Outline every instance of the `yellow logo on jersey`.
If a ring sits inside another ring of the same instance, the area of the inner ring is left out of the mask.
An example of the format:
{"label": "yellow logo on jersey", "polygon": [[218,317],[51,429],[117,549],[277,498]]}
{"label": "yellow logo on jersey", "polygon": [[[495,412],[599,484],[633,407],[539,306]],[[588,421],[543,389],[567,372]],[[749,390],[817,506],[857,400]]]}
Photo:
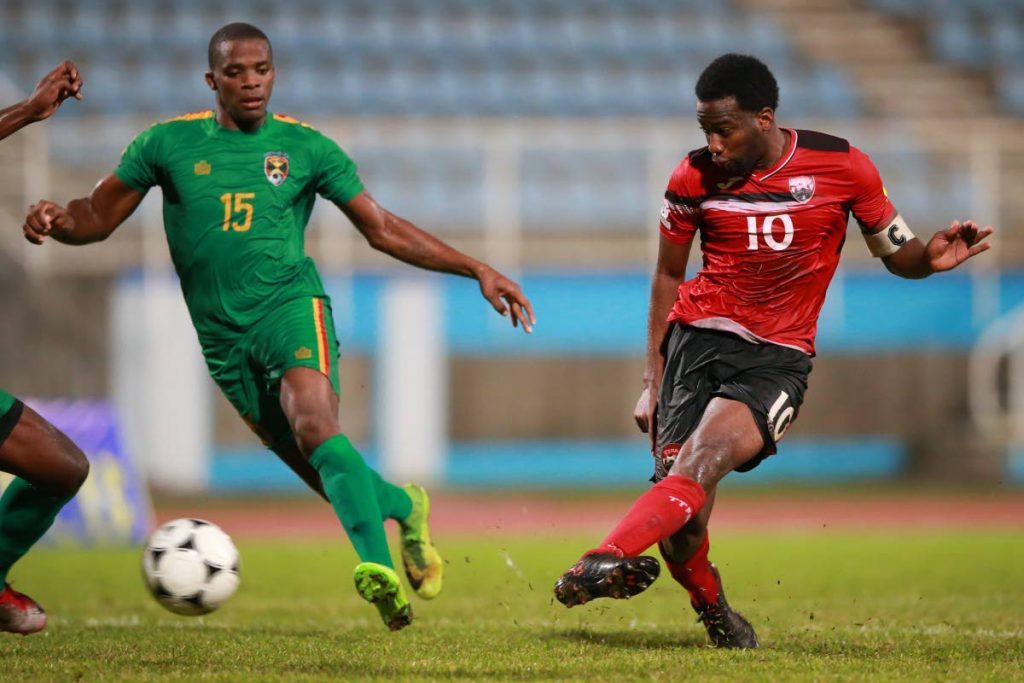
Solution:
{"label": "yellow logo on jersey", "polygon": [[313,355],[313,351],[309,348],[303,346],[296,350],[294,354],[295,359],[300,360],[307,360],[311,359]]}
{"label": "yellow logo on jersey", "polygon": [[287,179],[289,172],[289,163],[287,154],[283,152],[269,152],[265,154],[265,174],[269,182],[276,187],[281,185]]}
{"label": "yellow logo on jersey", "polygon": [[210,164],[206,160],[201,160],[194,165],[194,171],[195,175],[205,176],[211,174],[212,168]]}

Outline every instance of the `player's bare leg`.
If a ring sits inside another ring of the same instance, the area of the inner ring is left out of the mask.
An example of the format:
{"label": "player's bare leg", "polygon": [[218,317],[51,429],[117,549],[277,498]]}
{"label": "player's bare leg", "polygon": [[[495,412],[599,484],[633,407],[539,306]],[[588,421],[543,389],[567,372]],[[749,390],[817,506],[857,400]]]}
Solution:
{"label": "player's bare leg", "polygon": [[763,439],[747,406],[741,402],[715,397],[709,404],[697,428],[682,447],[668,475],[639,498],[625,518],[598,547],[588,552],[557,581],[555,588],[555,597],[569,608],[597,597],[629,598],[647,588],[657,576],[657,560],[652,557],[637,557],[649,547],[676,534],[699,515],[707,500],[707,491],[713,492],[720,479],[758,454],[763,446]]}
{"label": "player's bare leg", "polygon": [[0,446],[0,469],[16,476],[0,498],[0,585],[4,585],[0,597],[0,630],[26,635],[44,629],[47,621],[45,611],[31,598],[12,589],[7,582],[7,575],[12,565],[27,552],[52,524],[58,512],[77,492],[88,475],[89,464],[81,450],[66,436],[28,406],[24,406],[12,430]]}
{"label": "player's bare leg", "polygon": [[323,488],[319,473],[313,467],[293,439],[272,446],[273,451],[294,473],[300,477],[307,486],[323,499],[330,502]]}

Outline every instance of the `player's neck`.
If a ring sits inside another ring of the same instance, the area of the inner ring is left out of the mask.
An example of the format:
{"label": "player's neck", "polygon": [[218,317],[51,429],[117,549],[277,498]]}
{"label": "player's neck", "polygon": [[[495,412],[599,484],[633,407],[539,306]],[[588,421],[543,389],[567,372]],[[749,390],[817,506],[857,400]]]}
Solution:
{"label": "player's neck", "polygon": [[768,134],[769,138],[768,145],[765,153],[755,168],[755,171],[763,171],[771,168],[778,162],[789,145],[791,135],[788,131],[775,126]]}
{"label": "player's neck", "polygon": [[250,133],[259,130],[266,122],[268,114],[266,114],[255,122],[237,121],[230,116],[225,110],[218,108],[216,116],[216,121],[221,128],[238,131],[245,133]]}

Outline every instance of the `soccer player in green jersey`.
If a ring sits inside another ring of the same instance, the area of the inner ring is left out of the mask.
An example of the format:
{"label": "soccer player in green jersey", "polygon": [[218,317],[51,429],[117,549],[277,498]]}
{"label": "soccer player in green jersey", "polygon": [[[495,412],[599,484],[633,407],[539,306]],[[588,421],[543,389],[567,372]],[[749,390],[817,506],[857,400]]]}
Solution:
{"label": "soccer player in green jersey", "polygon": [[90,195],[61,206],[45,200],[31,207],[23,229],[27,239],[40,244],[47,235],[70,245],[104,240],[135,210],[151,186],[162,187],[165,229],[171,256],[211,374],[244,419],[279,457],[332,505],[361,559],[354,576],[358,593],[376,605],[386,625],[397,630],[411,622],[411,608],[392,565],[382,520],[397,519],[402,529],[402,556],[409,581],[422,598],[433,598],[441,588],[443,562],[431,543],[427,523],[430,502],[421,486],[393,486],[368,467],[339,428],[337,352],[331,305],[312,260],[304,255],[303,234],[317,194],[335,203],[373,247],[414,266],[476,278],[483,296],[501,313],[529,332],[535,321],[530,304],[518,285],[485,264],[466,256],[380,206],[362,185],[352,160],[331,140],[299,121],[267,111],[275,77],[271,45],[262,30],[237,22],[219,29],[210,40],[207,82],[216,95],[217,110],[185,115],[150,128],[129,144],[116,171],[99,182]]}
{"label": "soccer player in green jersey", "polygon": [[[0,470],[16,475],[0,496],[0,586],[0,630],[25,635],[43,630],[47,621],[45,611],[31,598],[12,589],[6,580],[10,569],[49,529],[61,508],[74,497],[88,474],[89,464],[84,454],[70,439],[37,413],[12,395],[0,388]],[[82,82],[77,68],[72,62],[64,62],[43,77],[32,94],[25,100],[0,111],[0,139],[4,139],[28,124],[44,120],[54,114],[66,98],[73,97],[80,99]]]}

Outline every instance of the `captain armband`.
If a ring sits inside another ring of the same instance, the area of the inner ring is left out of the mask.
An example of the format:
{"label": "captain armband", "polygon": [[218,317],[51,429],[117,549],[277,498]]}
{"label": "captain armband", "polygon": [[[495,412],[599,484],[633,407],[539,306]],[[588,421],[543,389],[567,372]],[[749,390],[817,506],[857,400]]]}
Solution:
{"label": "captain armband", "polygon": [[902,217],[898,213],[895,218],[881,231],[871,234],[864,233],[863,236],[873,257],[883,258],[895,253],[905,244],[915,237]]}

